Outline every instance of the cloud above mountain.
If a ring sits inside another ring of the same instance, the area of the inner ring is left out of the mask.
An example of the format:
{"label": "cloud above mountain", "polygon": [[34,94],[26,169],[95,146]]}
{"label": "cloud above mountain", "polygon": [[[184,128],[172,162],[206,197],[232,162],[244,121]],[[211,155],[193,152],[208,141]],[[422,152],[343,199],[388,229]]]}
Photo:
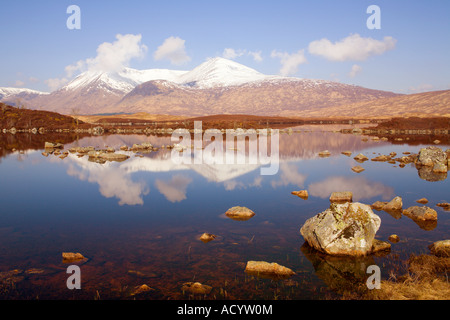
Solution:
{"label": "cloud above mountain", "polygon": [[222,54],[222,57],[226,59],[232,59],[232,60],[245,55],[250,56],[252,57],[254,61],[259,62],[263,61],[262,55],[262,51],[249,51],[245,49],[241,49],[225,48]]}
{"label": "cloud above mountain", "polygon": [[49,87],[53,91],[66,84],[76,73],[85,71],[104,72],[116,72],[124,68],[129,66],[131,60],[138,58],[142,58],[147,54],[148,47],[141,43],[142,37],[140,34],[136,35],[130,34],[117,34],[115,42],[105,42],[99,45],[96,50],[97,54],[96,57],[80,60],[75,63],[65,67],[65,76],[61,78],[54,78],[46,80],[45,82]]}
{"label": "cloud above mountain", "polygon": [[384,37],[382,41],[371,38],[364,38],[357,34],[353,34],[339,41],[333,43],[329,40],[325,38],[320,40],[312,41],[308,47],[309,54],[317,55],[331,61],[363,61],[374,55],[380,55],[395,48],[397,40],[389,36]]}
{"label": "cloud above mountain", "polygon": [[156,61],[163,60],[168,60],[174,65],[181,65],[185,63],[190,61],[191,59],[186,52],[185,45],[185,40],[177,37],[172,36],[164,40],[163,44],[160,45],[154,53],[154,58]]}
{"label": "cloud above mountain", "polygon": [[273,50],[271,54],[271,58],[279,58],[282,66],[279,72],[281,76],[287,76],[292,75],[298,72],[299,66],[307,62],[304,52],[304,50],[299,50],[298,52],[290,54],[286,52],[281,52]]}

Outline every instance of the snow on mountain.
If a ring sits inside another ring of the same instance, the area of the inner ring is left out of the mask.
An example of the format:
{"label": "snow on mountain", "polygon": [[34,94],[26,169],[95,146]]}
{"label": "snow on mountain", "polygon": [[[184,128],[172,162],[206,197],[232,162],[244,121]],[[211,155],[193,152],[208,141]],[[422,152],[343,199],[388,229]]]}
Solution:
{"label": "snow on mountain", "polygon": [[88,71],[83,73],[59,90],[69,91],[89,87],[119,92],[125,94],[131,91],[138,85],[148,81],[159,80],[176,81],[180,75],[186,74],[186,71],[160,69],[138,70],[130,68],[125,68],[121,71],[117,72],[96,72]]}
{"label": "snow on mountain", "polygon": [[179,84],[202,89],[207,88],[230,86],[240,85],[259,81],[275,79],[279,79],[282,77],[265,75],[251,68],[227,59],[217,57],[208,60],[192,70],[180,76],[176,82]]}
{"label": "snow on mountain", "polygon": [[49,93],[30,89],[22,88],[4,87],[0,87],[0,99],[4,99],[10,97],[10,96],[21,95],[46,95]]}

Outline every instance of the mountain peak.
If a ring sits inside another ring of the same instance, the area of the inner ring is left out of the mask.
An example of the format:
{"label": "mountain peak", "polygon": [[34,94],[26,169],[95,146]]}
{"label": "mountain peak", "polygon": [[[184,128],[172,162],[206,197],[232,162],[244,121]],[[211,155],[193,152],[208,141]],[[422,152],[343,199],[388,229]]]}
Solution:
{"label": "mountain peak", "polygon": [[178,83],[180,84],[198,88],[207,88],[240,85],[251,82],[265,80],[273,77],[265,75],[253,69],[238,63],[234,61],[219,57],[215,57],[207,60],[192,70],[181,76]]}

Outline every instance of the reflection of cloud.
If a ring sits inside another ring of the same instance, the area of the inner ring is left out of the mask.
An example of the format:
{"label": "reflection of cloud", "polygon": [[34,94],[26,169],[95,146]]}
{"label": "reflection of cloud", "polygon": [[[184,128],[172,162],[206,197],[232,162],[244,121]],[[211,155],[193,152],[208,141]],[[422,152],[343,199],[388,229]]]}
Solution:
{"label": "reflection of cloud", "polygon": [[311,184],[308,189],[310,195],[322,198],[329,198],[332,192],[343,191],[351,191],[353,194],[353,200],[358,201],[362,199],[368,199],[381,195],[384,200],[390,200],[394,194],[394,190],[392,187],[386,186],[378,182],[373,182],[368,180],[364,177],[355,177],[351,178],[347,177],[331,177],[322,181]]}
{"label": "reflection of cloud", "polygon": [[171,180],[169,181],[155,180],[155,184],[158,190],[171,202],[179,202],[186,199],[186,192],[187,186],[193,181],[189,178],[179,174],[173,176]]}
{"label": "reflection of cloud", "polygon": [[261,176],[257,176],[252,183],[248,184],[248,186],[246,185],[242,182],[234,180],[229,180],[224,182],[225,189],[228,191],[234,190],[236,188],[241,189],[245,189],[248,187],[260,187],[262,182],[262,178]]}
{"label": "reflection of cloud", "polygon": [[281,173],[279,181],[272,181],[272,187],[275,188],[279,186],[286,186],[290,184],[294,185],[298,187],[303,187],[307,176],[298,172],[297,167],[293,164],[285,163],[281,163],[280,165],[280,169]]}
{"label": "reflection of cloud", "polygon": [[86,180],[92,183],[97,183],[99,186],[99,190],[102,195],[108,198],[115,197],[119,199],[119,205],[132,205],[143,204],[142,196],[149,193],[149,189],[144,182],[134,182],[130,179],[130,175],[118,167],[105,165],[89,162],[85,159],[79,159],[86,161],[79,164],[82,166],[79,171],[74,165],[70,164],[67,171],[70,176],[76,177],[81,180]]}

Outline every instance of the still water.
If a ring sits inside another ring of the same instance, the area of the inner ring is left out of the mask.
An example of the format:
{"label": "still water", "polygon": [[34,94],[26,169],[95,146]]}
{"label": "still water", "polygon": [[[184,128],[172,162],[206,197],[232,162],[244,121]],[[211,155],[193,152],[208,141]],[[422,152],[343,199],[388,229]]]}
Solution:
{"label": "still water", "polygon": [[[450,180],[430,181],[422,179],[414,165],[409,164],[402,168],[393,163],[367,161],[361,164],[352,159],[360,152],[371,158],[381,154],[415,152],[433,143],[416,143],[412,140],[392,143],[350,134],[335,133],[336,126],[304,126],[295,128],[292,134],[281,134],[279,142],[279,169],[277,175],[262,175],[258,164],[212,165],[176,164],[171,159],[171,151],[163,148],[139,157],[129,151],[130,158],[122,162],[96,163],[72,153],[63,160],[54,155],[42,156],[42,150],[34,150],[18,145],[15,152],[5,154],[0,160],[0,299],[294,299],[336,299],[366,282],[365,266],[375,264],[380,267],[383,280],[406,271],[405,261],[412,254],[429,253],[428,245],[435,241],[450,238],[450,213],[435,205],[440,202],[450,202]],[[329,207],[329,196],[334,191],[352,191],[354,201],[370,204],[378,200],[387,202],[396,196],[403,197],[403,208],[416,205],[416,200],[425,196],[430,202],[426,205],[438,211],[438,224],[427,230],[405,216],[399,218],[382,211],[374,211],[383,220],[376,238],[386,241],[391,234],[397,234],[401,241],[392,245],[390,253],[361,259],[329,259],[307,249],[299,230],[306,220]],[[135,135],[113,135],[96,137],[87,137],[65,144],[64,151],[74,146],[114,147],[117,151],[122,146],[145,142],[158,146],[172,144],[170,137]],[[248,275],[243,271],[249,260],[276,262],[295,271],[295,275],[287,279],[266,279]],[[61,252],[80,252],[88,259],[80,263],[82,290],[69,290],[66,285],[68,265],[62,262]],[[246,206],[257,214],[248,221],[234,221],[223,214],[232,206]],[[182,287],[185,282],[200,282],[213,288],[209,295],[197,297],[183,291]],[[205,232],[217,235],[215,240],[205,244],[197,238]],[[133,295],[135,287],[147,284],[152,290],[140,295]],[[304,200],[290,193],[302,189],[308,189],[309,198]],[[350,169],[359,164],[366,170],[357,174]],[[329,149],[330,157],[319,157],[318,152]],[[340,153],[347,150],[354,152],[350,157]],[[440,148],[449,149],[448,141],[444,141]]]}

